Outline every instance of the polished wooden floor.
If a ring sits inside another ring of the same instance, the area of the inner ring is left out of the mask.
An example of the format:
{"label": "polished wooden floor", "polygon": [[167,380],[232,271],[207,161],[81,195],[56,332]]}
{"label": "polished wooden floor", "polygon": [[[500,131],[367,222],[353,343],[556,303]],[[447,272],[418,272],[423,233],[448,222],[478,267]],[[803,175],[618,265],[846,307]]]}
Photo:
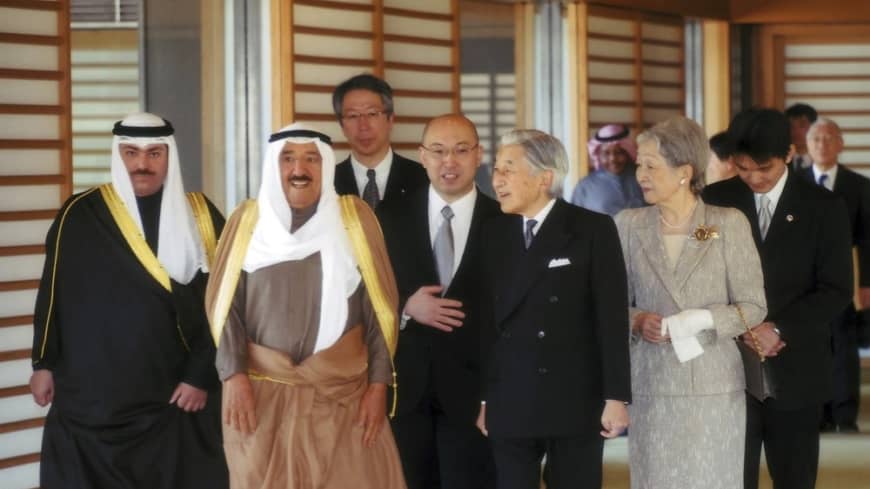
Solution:
{"label": "polished wooden floor", "polygon": [[[823,434],[821,440],[819,478],[816,485],[816,489],[870,489],[870,359],[865,357],[862,374],[863,383],[862,387],[861,412],[858,425],[862,433],[850,435]],[[605,444],[604,467],[604,489],[623,489],[629,487],[629,476],[627,451],[627,439],[623,437],[618,439],[609,441]],[[759,489],[772,489],[772,484],[764,467]]]}

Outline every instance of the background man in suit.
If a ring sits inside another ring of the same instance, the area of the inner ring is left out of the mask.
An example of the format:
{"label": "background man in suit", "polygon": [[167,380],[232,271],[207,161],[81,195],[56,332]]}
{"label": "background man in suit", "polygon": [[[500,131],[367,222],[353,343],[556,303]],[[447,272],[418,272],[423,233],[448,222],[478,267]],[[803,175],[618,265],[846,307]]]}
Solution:
{"label": "background man in suit", "polygon": [[774,386],[773,396],[761,401],[747,395],[747,425],[744,473],[745,489],[757,488],[762,443],[775,489],[805,489],[814,487],[817,473],[819,446],[818,424],[822,405],[829,397],[831,356],[829,323],[845,308],[851,298],[852,284],[849,223],[843,202],[833,194],[807,182],[786,168],[791,154],[788,119],[774,109],[749,109],[735,117],[729,128],[738,176],[706,187],[703,196],[706,203],[739,208],[753,225],[753,235],[761,258],[768,309],[766,320],[752,328],[767,355]]}
{"label": "background man in suit", "polygon": [[392,89],[385,81],[369,74],[362,74],[353,77],[338,85],[333,93],[333,108],[343,132],[351,147],[351,155],[335,167],[335,188],[339,195],[357,194],[374,209],[383,200],[388,200],[412,191],[427,184],[426,173],[419,164],[393,152],[389,142],[395,116],[393,106]]}
{"label": "background man in suit", "polygon": [[838,163],[838,157],[845,146],[839,126],[830,119],[820,118],[811,127],[807,134],[807,146],[814,165],[810,168],[802,169],[801,174],[808,179],[832,191],[846,202],[852,233],[852,245],[857,248],[858,264],[859,304],[850,304],[831,325],[833,354],[833,388],[831,402],[826,404],[822,426],[823,431],[856,432],[860,382],[860,363],[858,351],[856,306],[860,308],[870,304],[870,218],[870,180]]}
{"label": "background man in suit", "polygon": [[818,116],[817,112],[812,106],[802,103],[797,103],[788,107],[785,112],[789,122],[791,144],[795,146],[796,153],[791,160],[791,169],[796,172],[804,168],[808,168],[812,165],[813,161],[808,153],[807,142],[807,133],[811,125],[817,120]]}
{"label": "background man in suit", "polygon": [[399,389],[397,414],[392,423],[409,489],[440,487],[449,489],[494,487],[494,469],[487,441],[475,426],[480,401],[479,248],[483,239],[481,224],[492,216],[500,214],[497,203],[476,190],[474,179],[483,154],[475,126],[462,115],[444,115],[430,121],[424,131],[419,155],[431,183],[404,198],[385,203],[378,212],[399,289],[401,318],[396,364]]}
{"label": "background man in suit", "polygon": [[616,229],[611,217],[571,205],[560,199],[569,159],[558,139],[537,130],[514,130],[502,137],[494,169],[493,183],[502,211],[511,215],[493,218],[485,226],[484,271],[482,287],[486,295],[483,346],[483,400],[478,425],[491,439],[499,489],[538,489],[541,459],[546,454],[545,480],[549,489],[600,488],[603,437],[617,437],[629,423],[625,403],[630,400],[626,272]]}

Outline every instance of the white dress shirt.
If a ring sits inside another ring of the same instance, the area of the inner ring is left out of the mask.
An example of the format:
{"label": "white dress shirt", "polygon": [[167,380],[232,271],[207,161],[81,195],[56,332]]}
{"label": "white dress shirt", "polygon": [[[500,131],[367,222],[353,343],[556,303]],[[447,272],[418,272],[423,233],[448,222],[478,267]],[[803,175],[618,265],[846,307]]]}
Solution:
{"label": "white dress shirt", "polygon": [[[383,200],[389,175],[393,160],[393,153],[390,147],[387,153],[382,161],[377,164],[373,169],[376,171],[375,180],[378,190],[380,200]],[[361,198],[368,181],[367,171],[370,169],[361,163],[351,154],[350,160],[357,186],[359,195]]]}
{"label": "white dress shirt", "polygon": [[760,199],[763,194],[769,199],[769,209],[771,218],[771,222],[777,206],[779,200],[780,200],[789,172],[788,170],[783,172],[783,174],[771,190],[764,194],[758,193],[754,193],[756,210],[757,212],[760,208]]}
{"label": "white dress shirt", "polygon": [[555,199],[551,199],[533,218],[529,218],[523,216],[523,224],[522,231],[524,236],[527,223],[530,219],[533,219],[537,221],[535,225],[532,229],[533,236],[536,236],[542,224],[552,209],[556,201]]}
{"label": "white dress shirt", "polygon": [[814,177],[814,180],[817,185],[822,174],[827,175],[827,178],[823,185],[829,190],[833,190],[835,180],[837,175],[838,165],[833,165],[830,169],[826,170],[819,167],[819,165],[813,164],[812,169]]}
{"label": "white dress shirt", "polygon": [[430,237],[430,243],[433,247],[436,233],[445,219],[441,213],[444,206],[449,205],[454,215],[451,221],[451,228],[453,233],[454,247],[454,259],[452,275],[456,273],[461,262],[469,234],[472,217],[476,201],[477,191],[475,186],[464,196],[449,204],[440,196],[430,183],[428,201],[428,213]]}

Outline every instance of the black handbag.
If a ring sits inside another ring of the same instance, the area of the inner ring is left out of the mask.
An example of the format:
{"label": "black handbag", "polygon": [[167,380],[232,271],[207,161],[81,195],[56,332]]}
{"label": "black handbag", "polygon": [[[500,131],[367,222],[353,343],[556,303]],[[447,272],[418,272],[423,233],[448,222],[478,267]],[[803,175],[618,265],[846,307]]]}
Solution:
{"label": "black handbag", "polygon": [[763,402],[766,398],[775,398],[775,380],[772,373],[770,363],[766,361],[766,357],[761,352],[760,345],[753,332],[747,322],[740,307],[735,305],[739,315],[746,329],[746,333],[752,336],[755,344],[755,348],[749,346],[744,343],[742,339],[737,338],[736,342],[742,358],[746,380],[746,389],[748,393],[758,400]]}

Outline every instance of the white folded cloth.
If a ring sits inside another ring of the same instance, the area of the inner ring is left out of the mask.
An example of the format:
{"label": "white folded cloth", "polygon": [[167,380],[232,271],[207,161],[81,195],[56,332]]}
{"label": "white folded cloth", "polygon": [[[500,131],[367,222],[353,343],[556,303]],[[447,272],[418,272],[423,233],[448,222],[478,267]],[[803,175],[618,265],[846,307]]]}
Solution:
{"label": "white folded cloth", "polygon": [[707,309],[688,309],[662,319],[662,337],[670,333],[672,345],[680,363],[684,363],[700,355],[705,351],[695,336],[700,332],[714,327],[712,313]]}

